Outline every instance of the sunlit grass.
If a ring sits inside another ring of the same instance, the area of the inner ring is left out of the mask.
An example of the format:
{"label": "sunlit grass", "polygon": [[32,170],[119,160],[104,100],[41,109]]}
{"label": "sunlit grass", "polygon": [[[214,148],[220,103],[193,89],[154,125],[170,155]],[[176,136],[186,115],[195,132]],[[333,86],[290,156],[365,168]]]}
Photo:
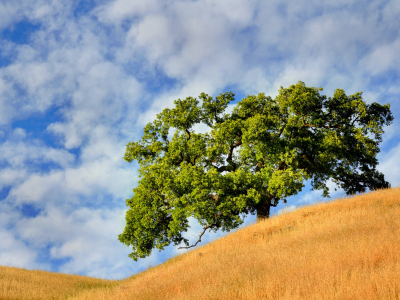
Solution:
{"label": "sunlit grass", "polygon": [[[76,300],[91,299],[228,299],[308,299],[364,299],[400,299],[400,188],[397,187],[303,207],[256,224],[248,226],[203,246],[176,257],[129,278],[119,281],[111,281],[86,277],[0,267],[0,299],[72,299]],[[24,272],[35,272],[28,276]]]}
{"label": "sunlit grass", "polygon": [[17,300],[28,299],[67,299],[84,291],[100,288],[110,288],[119,284],[121,281],[113,280],[108,280],[76,275],[72,275],[36,270],[27,270],[20,268],[0,266],[0,299],[13,299]]}

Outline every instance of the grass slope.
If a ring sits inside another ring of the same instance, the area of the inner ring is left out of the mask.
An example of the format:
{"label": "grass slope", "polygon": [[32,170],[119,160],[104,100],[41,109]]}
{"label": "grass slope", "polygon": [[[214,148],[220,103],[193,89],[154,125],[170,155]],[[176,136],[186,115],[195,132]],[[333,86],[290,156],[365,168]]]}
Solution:
{"label": "grass slope", "polygon": [[120,281],[112,281],[74,275],[56,274],[48,272],[27,270],[5,267],[0,267],[0,299],[69,299],[73,300],[96,299],[197,299],[246,299],[250,300],[269,299],[342,299],[364,299],[400,299],[400,188],[393,188],[363,194],[347,198],[341,198],[328,202],[302,207],[296,210],[238,230],[203,246],[173,258],[162,264]]}

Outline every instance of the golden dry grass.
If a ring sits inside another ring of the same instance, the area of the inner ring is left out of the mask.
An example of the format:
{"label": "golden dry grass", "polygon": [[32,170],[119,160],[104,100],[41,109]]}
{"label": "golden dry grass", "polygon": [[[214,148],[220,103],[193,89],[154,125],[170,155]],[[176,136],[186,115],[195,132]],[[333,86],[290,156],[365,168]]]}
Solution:
{"label": "golden dry grass", "polygon": [[20,268],[0,266],[0,299],[14,300],[27,299],[67,299],[82,292],[98,288],[110,288],[119,284],[121,281],[113,280],[108,280],[76,275],[72,275],[36,270],[28,270]]}
{"label": "golden dry grass", "polygon": [[[397,187],[303,207],[296,210],[238,230],[203,246],[173,258],[162,264],[120,281],[110,281],[87,278],[87,287],[81,287],[86,277],[62,277],[53,281],[54,273],[40,273],[43,278],[42,285],[28,281],[28,276],[18,284],[18,271],[13,275],[4,268],[0,269],[1,273],[5,272],[6,276],[0,278],[0,299],[39,299],[32,296],[41,294],[43,299],[66,299],[67,294],[72,296],[68,298],[76,300],[93,299],[186,299],[246,299],[250,300],[269,299],[305,299],[309,300],[338,299],[375,299],[400,300],[400,188]],[[50,291],[64,287],[63,298]],[[24,288],[31,290],[31,298],[23,296]]]}

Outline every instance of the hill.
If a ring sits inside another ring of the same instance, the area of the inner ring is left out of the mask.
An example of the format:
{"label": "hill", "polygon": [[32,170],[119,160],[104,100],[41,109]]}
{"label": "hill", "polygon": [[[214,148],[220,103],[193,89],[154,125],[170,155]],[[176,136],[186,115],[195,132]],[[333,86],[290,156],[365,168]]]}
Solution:
{"label": "hill", "polygon": [[348,299],[400,299],[400,188],[381,190],[302,207],[296,210],[238,230],[210,243],[178,256],[138,274],[120,281],[105,280],[75,275],[69,275],[40,271],[31,271],[7,267],[0,267],[0,299],[69,299],[73,300],[94,299],[222,299],[291,299],[339,299],[343,300]]}

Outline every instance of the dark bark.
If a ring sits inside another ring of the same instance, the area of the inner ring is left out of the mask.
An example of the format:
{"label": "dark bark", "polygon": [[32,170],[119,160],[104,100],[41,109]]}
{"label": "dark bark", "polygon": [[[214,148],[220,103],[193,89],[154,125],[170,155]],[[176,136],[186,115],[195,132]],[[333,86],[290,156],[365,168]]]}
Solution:
{"label": "dark bark", "polygon": [[[268,195],[264,201],[262,201],[256,205],[257,215],[257,222],[267,219],[270,217],[270,210],[271,206],[276,207],[279,201],[280,200],[275,197],[276,194],[276,190],[275,193],[271,194],[272,193],[267,192],[267,196]],[[288,166],[287,165],[285,161],[282,161],[278,163],[277,171],[278,170],[286,170]],[[286,203],[286,199],[283,199],[285,204]]]}
{"label": "dark bark", "polygon": [[257,223],[261,221],[269,218],[270,214],[270,209],[271,205],[270,201],[266,201],[259,205],[257,205]]}

